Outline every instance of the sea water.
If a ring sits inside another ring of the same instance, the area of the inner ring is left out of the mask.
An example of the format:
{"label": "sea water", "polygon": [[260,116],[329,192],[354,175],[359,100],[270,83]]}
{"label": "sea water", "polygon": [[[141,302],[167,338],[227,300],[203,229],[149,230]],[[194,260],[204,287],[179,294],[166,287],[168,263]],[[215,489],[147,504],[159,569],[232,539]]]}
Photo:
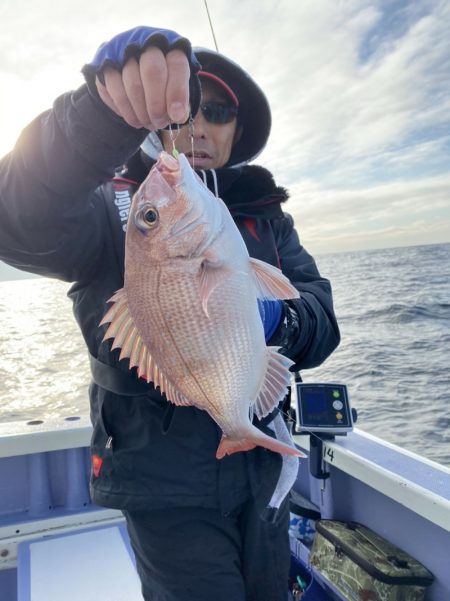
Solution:
{"label": "sea water", "polygon": [[[342,339],[340,346],[320,367],[302,372],[303,382],[337,382],[347,384],[352,405],[358,410],[358,428],[446,465],[450,464],[450,244],[328,254],[315,257],[321,274],[331,280]],[[89,379],[89,370],[86,350],[72,314],[71,304],[66,295],[69,285],[58,281],[40,278],[0,282],[0,345],[0,422],[43,419],[53,416],[66,417],[89,413],[87,390]]]}

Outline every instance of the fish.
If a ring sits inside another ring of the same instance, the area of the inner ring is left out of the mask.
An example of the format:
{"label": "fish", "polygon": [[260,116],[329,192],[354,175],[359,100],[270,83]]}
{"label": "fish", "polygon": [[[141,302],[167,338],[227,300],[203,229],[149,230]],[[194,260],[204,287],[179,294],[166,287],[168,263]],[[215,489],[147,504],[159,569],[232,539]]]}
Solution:
{"label": "fish", "polygon": [[113,339],[111,350],[121,348],[119,360],[129,359],[129,369],[136,368],[138,377],[160,389],[169,402],[181,407],[193,406],[208,412],[222,430],[222,437],[216,453],[216,459],[260,446],[283,454],[305,456],[296,447],[268,436],[251,423],[254,415],[261,419],[270,413],[285,396],[290,382],[292,361],[278,352],[279,348],[266,346],[262,321],[258,309],[257,298],[299,298],[299,293],[278,268],[249,256],[245,243],[224,202],[213,195],[191,167],[185,155],[173,156],[163,151],[133,197],[126,230],[124,284],[109,300],[111,304],[100,324],[108,326],[103,341]]}

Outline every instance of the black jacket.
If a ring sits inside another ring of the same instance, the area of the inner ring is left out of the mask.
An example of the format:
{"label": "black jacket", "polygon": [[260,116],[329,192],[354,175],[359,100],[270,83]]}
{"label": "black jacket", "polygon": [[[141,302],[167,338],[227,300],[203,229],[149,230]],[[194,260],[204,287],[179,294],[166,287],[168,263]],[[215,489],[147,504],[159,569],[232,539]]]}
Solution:
{"label": "black jacket", "polygon": [[[121,182],[110,182],[115,170],[121,164],[128,164],[127,181],[140,183],[149,170],[138,149],[147,132],[132,129],[92,98],[84,87],[57,99],[52,110],[41,115],[25,129],[15,148],[0,164],[0,259],[20,269],[74,283],[68,295],[73,299],[74,313],[90,353],[101,361],[113,366],[135,382],[137,376],[128,370],[128,360],[118,362],[119,351],[110,351],[111,342],[101,343],[105,328],[97,327],[107,308],[107,301],[123,284],[124,227],[128,207],[116,193]],[[275,454],[261,449],[216,460],[215,453],[222,434],[209,415],[192,407],[176,409],[166,433],[167,403],[151,386],[142,394],[123,396],[104,389],[93,383],[90,388],[91,416],[94,427],[92,446],[93,461],[92,494],[95,501],[106,506],[133,509],[155,507],[191,505],[220,508],[226,513],[260,486],[270,486],[276,481],[278,460]],[[219,194],[228,206],[246,242],[250,255],[279,266],[301,293],[301,299],[293,301],[301,322],[301,333],[294,350],[296,369],[313,367],[321,363],[339,343],[339,334],[333,310],[330,283],[320,276],[313,259],[300,244],[291,217],[282,212],[281,204],[287,197],[285,190],[276,186],[270,173],[261,167],[247,166],[242,168],[217,170]],[[249,482],[248,474],[256,465],[258,476]]]}

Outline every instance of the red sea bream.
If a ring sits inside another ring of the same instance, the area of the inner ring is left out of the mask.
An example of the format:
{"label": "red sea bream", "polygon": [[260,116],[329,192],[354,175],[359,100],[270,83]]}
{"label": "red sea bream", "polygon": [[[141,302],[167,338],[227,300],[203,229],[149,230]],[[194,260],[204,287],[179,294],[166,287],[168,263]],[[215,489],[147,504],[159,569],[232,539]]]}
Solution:
{"label": "red sea bream", "polygon": [[263,327],[257,305],[257,298],[297,298],[300,294],[277,268],[250,257],[240,233],[223,201],[215,197],[193,171],[184,154],[176,158],[163,152],[133,198],[126,234],[124,287],[109,300],[113,303],[101,323],[110,323],[104,339],[114,338],[112,348],[121,348],[121,359],[129,358],[130,368],[137,366],[138,376],[159,387],[169,401],[179,406],[194,406],[208,412],[221,428],[223,436],[216,454],[217,458],[239,451],[249,450],[259,445],[280,453],[302,456],[296,448],[264,434],[251,423],[251,416],[263,417],[272,411],[284,396],[290,381],[290,360],[279,353],[277,347],[266,347]]}

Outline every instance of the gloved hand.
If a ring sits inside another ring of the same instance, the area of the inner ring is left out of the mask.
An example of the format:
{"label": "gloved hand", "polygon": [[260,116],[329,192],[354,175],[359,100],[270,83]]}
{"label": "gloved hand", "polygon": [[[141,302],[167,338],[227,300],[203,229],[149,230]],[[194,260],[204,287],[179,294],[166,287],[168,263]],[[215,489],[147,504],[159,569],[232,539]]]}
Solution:
{"label": "gloved hand", "polygon": [[297,312],[287,301],[279,300],[274,300],[258,299],[258,307],[264,327],[265,339],[270,346],[275,346],[280,347],[280,352],[284,355],[292,359],[290,352],[296,345],[298,341],[301,329],[300,318]]}
{"label": "gloved hand", "polygon": [[100,46],[91,63],[85,65],[82,70],[91,94],[98,97],[115,113],[121,117],[130,125],[137,128],[160,129],[172,123],[185,123],[189,116],[189,101],[192,115],[196,114],[200,101],[200,85],[197,75],[200,65],[192,51],[190,42],[173,31],[141,26],[119,34]]}
{"label": "gloved hand", "polygon": [[270,300],[257,298],[258,307],[263,324],[266,343],[271,338],[284,316],[283,300]]}

